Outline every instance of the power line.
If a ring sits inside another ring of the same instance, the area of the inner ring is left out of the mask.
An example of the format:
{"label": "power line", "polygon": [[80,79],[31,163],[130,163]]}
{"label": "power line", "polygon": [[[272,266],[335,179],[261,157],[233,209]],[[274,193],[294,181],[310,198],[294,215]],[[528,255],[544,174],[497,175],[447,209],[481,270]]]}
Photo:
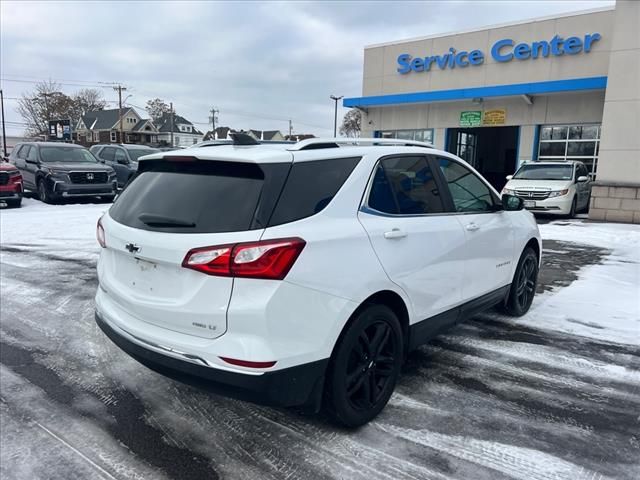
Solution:
{"label": "power line", "polygon": [[67,79],[59,78],[55,79],[51,77],[43,80],[41,77],[24,75],[9,74],[5,73],[1,76],[5,77],[12,77],[16,79],[33,79],[39,82],[46,81],[66,82],[79,83],[97,84],[104,85],[117,85],[118,82],[108,82],[97,80],[89,80]]}
{"label": "power line", "polygon": [[[101,85],[91,84],[69,83],[52,80],[52,82],[65,86],[71,86],[89,88],[102,88],[107,89],[112,88],[113,84],[103,84]],[[5,82],[11,82],[33,84],[38,84],[44,81],[29,80],[11,79],[3,78],[0,79]]]}

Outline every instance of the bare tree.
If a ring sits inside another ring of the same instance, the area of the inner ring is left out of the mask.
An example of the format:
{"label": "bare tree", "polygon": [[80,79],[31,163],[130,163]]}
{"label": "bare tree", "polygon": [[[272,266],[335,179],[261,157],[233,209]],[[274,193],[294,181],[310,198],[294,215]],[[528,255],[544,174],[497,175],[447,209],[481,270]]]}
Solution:
{"label": "bare tree", "polygon": [[151,118],[153,122],[157,124],[163,115],[170,112],[170,105],[163,100],[159,98],[155,98],[155,99],[147,101],[146,106],[146,110]]}
{"label": "bare tree", "polygon": [[72,96],[73,106],[73,113],[71,119],[74,127],[83,115],[90,111],[102,110],[108,105],[104,98],[102,92],[96,89],[91,89],[81,89]]}
{"label": "bare tree", "polygon": [[360,111],[356,109],[350,109],[345,115],[339,130],[340,134],[349,137],[359,137],[361,132],[361,126],[362,116]]}
{"label": "bare tree", "polygon": [[58,119],[70,119],[73,115],[73,99],[61,92],[59,83],[51,81],[44,81],[36,84],[34,91],[29,94],[23,94],[18,101],[17,112],[21,115],[26,126],[25,135],[30,136],[47,135],[48,129],[48,121]]}

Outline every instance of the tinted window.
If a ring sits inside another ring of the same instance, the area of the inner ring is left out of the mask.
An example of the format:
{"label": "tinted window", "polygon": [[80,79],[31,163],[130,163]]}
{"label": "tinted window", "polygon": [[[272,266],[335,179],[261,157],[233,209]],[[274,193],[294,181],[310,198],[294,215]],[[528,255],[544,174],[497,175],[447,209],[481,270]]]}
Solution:
{"label": "tinted window", "polygon": [[456,211],[459,212],[478,212],[493,211],[495,205],[493,196],[489,187],[477,176],[473,172],[463,165],[451,160],[440,158],[439,163],[442,172],[448,185]]}
{"label": "tinted window", "polygon": [[130,149],[128,150],[130,158],[134,161],[137,161],[139,157],[146,155],[149,155],[155,153],[157,153],[161,150],[154,149],[148,148],[150,149]]}
{"label": "tinted window", "polygon": [[[184,162],[146,161],[141,163],[141,170],[128,185],[110,209],[110,216],[118,222],[139,229],[181,233],[212,233],[248,230],[265,226],[290,165],[286,164],[271,164],[260,167],[256,164],[207,161]],[[259,213],[266,207],[268,214]],[[256,220],[263,217],[262,222]]]}
{"label": "tinted window", "polygon": [[118,148],[113,150],[115,150],[115,160],[116,162],[121,161],[125,161],[123,162],[128,163],[128,158],[127,160],[126,154],[123,149]]}
{"label": "tinted window", "polygon": [[115,152],[115,148],[111,147],[105,147],[100,153],[100,157],[105,160],[112,161],[114,161]]}
{"label": "tinted window", "polygon": [[26,158],[27,160],[36,162],[38,159],[37,153],[38,153],[36,148],[35,147],[31,147],[28,151]]}
{"label": "tinted window", "polygon": [[327,206],[352,172],[361,158],[344,158],[340,159],[323,160],[294,163],[281,195],[269,224],[270,226],[283,224],[311,216],[319,212]]}
{"label": "tinted window", "polygon": [[21,159],[26,159],[30,148],[32,148],[28,145],[22,145],[20,149],[17,154],[17,157]]}
{"label": "tinted window", "polygon": [[371,208],[382,212],[394,214],[415,214],[438,213],[443,211],[441,196],[431,170],[425,157],[399,157],[383,159],[377,166],[368,203]]}
{"label": "tinted window", "polygon": [[42,146],[40,149],[40,155],[43,162],[90,162],[95,163],[96,159],[87,149],[75,147],[55,146]]}

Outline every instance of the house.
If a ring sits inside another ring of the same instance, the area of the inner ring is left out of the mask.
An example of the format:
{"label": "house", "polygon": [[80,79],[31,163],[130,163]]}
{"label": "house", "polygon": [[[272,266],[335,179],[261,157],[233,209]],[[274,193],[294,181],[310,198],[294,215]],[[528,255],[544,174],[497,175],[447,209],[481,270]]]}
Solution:
{"label": "house", "polygon": [[231,134],[238,132],[247,134],[259,141],[284,141],[285,138],[280,131],[264,131],[251,129],[246,131],[244,130],[239,130],[231,129],[228,127],[218,127],[213,131],[208,131],[204,137],[204,140],[226,140],[231,139],[230,133]]}
{"label": "house", "polygon": [[[181,116],[173,113],[173,142],[172,146],[181,147],[188,147],[203,140],[203,133],[196,128],[190,121]],[[158,141],[163,144],[171,145],[171,113],[165,113],[158,122]]]}
{"label": "house", "polygon": [[91,111],[85,113],[77,123],[73,138],[76,142],[86,146],[101,143],[118,143],[151,144],[158,142],[158,130],[150,119],[143,119],[134,108],[128,107],[122,109],[122,124],[123,138],[120,138],[120,109],[115,109]]}
{"label": "house", "polygon": [[286,139],[279,130],[271,131],[249,130],[247,133],[252,136],[257,140],[272,141],[283,141]]}
{"label": "house", "polygon": [[209,131],[205,134],[203,140],[207,141],[210,140],[231,140],[230,134],[234,133],[237,131],[228,127],[218,127],[214,129],[216,130]]}
{"label": "house", "polygon": [[314,138],[316,138],[315,135],[311,134],[293,134],[291,135],[287,135],[285,136],[285,140],[290,141],[299,142],[303,140]]}

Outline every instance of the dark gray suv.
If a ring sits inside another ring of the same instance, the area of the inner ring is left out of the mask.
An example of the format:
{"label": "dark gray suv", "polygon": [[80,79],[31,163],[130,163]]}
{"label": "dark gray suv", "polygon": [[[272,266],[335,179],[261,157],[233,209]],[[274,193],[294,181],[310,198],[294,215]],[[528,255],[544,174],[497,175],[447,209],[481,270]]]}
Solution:
{"label": "dark gray suv", "polygon": [[51,142],[30,142],[17,144],[12,151],[9,160],[15,165],[22,175],[25,189],[36,192],[40,200],[47,203],[53,203],[57,200],[64,198],[81,197],[98,197],[111,202],[117,193],[117,183],[115,170],[99,162],[90,151],[79,145]]}
{"label": "dark gray suv", "polygon": [[116,172],[117,176],[118,187],[122,188],[137,170],[139,157],[159,152],[160,150],[142,145],[122,144],[101,144],[92,146],[90,150],[102,163],[113,168]]}

